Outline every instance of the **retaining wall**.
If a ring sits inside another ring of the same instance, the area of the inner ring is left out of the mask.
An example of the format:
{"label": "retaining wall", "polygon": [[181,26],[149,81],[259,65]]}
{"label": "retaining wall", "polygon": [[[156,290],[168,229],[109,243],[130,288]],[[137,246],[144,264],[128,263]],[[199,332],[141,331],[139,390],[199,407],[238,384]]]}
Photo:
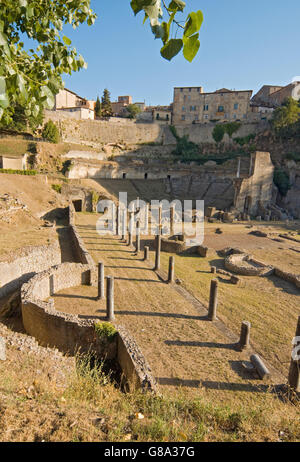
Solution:
{"label": "retaining wall", "polygon": [[51,265],[56,265],[61,263],[61,250],[57,241],[52,244],[48,245],[33,247],[28,247],[22,250],[19,256],[12,261],[0,262],[0,297],[4,297],[10,293],[17,290],[34,275],[46,269]]}

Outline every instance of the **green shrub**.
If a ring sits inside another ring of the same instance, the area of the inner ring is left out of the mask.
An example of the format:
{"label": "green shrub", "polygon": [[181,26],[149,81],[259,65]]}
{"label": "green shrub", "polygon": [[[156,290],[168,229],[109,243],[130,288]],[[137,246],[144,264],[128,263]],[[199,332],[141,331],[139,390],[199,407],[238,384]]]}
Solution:
{"label": "green shrub", "polygon": [[223,125],[224,128],[226,133],[228,134],[231,139],[232,135],[238,131],[241,125],[241,123],[237,122],[231,122]]}
{"label": "green shrub", "polygon": [[102,341],[106,341],[111,342],[113,341],[117,334],[117,331],[113,325],[107,322],[101,322],[103,323],[97,322],[99,323],[95,323],[95,331],[98,336]]}
{"label": "green shrub", "polygon": [[254,134],[250,134],[244,137],[238,137],[234,138],[234,141],[241,146],[247,145],[248,144],[255,139],[256,135]]}
{"label": "green shrub", "polygon": [[58,184],[52,184],[52,186],[51,186],[54,191],[56,191],[56,192],[61,194],[62,186]]}
{"label": "green shrub", "polygon": [[56,144],[60,142],[60,137],[59,130],[55,123],[51,120],[49,120],[45,125],[42,132],[42,137],[46,140]]}
{"label": "green shrub", "polygon": [[294,160],[296,162],[300,162],[300,153],[289,153],[286,155],[286,159],[290,160]]}
{"label": "green shrub", "polygon": [[5,169],[0,169],[0,173],[9,174],[13,174],[26,175],[30,176],[31,175],[33,176],[37,174],[37,171],[35,170],[23,170]]}
{"label": "green shrub", "polygon": [[187,162],[199,159],[199,146],[196,144],[190,141],[189,140],[187,134],[182,137],[179,136],[175,127],[170,125],[170,129],[173,135],[176,139],[177,143],[175,150],[174,149],[173,154],[179,157],[182,161]]}
{"label": "green shrub", "polygon": [[225,134],[225,129],[224,125],[218,124],[214,127],[212,134],[213,137],[216,143],[220,143],[222,141]]}
{"label": "green shrub", "polygon": [[280,193],[282,196],[286,196],[288,191],[291,187],[290,183],[289,182],[289,177],[287,173],[283,170],[279,168],[276,168],[274,174],[274,180],[273,178],[274,183],[278,188]]}

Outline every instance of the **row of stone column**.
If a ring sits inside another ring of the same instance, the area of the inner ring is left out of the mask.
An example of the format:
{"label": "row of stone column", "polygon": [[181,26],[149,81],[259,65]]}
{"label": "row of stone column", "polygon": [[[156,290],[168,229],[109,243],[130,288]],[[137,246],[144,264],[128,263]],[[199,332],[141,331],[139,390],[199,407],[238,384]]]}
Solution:
{"label": "row of stone column", "polygon": [[[120,208],[121,207],[117,206],[116,219],[116,235],[119,236],[121,235],[123,241],[126,240],[127,230],[126,226],[127,218],[127,211],[123,210],[121,214],[122,216],[120,221]],[[138,208],[136,211],[129,211],[129,218],[128,241],[128,245],[133,245],[133,236],[134,232],[133,225],[133,221],[134,215],[140,211]],[[175,214],[175,206],[171,206],[170,211],[170,234],[172,235],[174,234]],[[158,206],[158,226],[159,234],[163,233],[162,232],[162,206]],[[147,203],[145,210],[145,220],[148,224],[149,214],[149,206]],[[137,220],[136,225],[136,235],[140,230],[140,220]]]}

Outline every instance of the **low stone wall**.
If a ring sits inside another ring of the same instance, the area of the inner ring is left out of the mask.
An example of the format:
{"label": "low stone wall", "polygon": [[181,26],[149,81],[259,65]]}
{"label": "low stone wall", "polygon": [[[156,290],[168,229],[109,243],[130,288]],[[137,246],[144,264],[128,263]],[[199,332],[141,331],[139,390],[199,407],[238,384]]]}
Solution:
{"label": "low stone wall", "polygon": [[184,242],[166,239],[164,238],[162,238],[161,243],[161,250],[168,253],[180,253],[186,250],[186,246]]}
{"label": "low stone wall", "polygon": [[152,376],[151,370],[146,360],[135,341],[133,339],[128,333],[125,328],[119,326],[117,327],[118,333],[118,338],[117,359],[125,377],[129,388],[131,390],[142,388],[144,390],[148,390],[154,392],[158,391],[157,390],[156,382]]}
{"label": "low stone wall", "polygon": [[200,256],[204,258],[208,257],[212,257],[216,255],[216,252],[212,249],[209,248],[202,245],[197,247],[197,252]]}
{"label": "low stone wall", "polygon": [[76,213],[72,202],[69,206],[69,212],[68,210],[69,217],[69,221],[71,236],[72,241],[76,255],[77,260],[84,265],[88,265],[90,272],[90,279],[89,284],[95,286],[97,283],[97,271],[96,266],[91,256],[86,248],[84,243],[76,228],[75,223],[75,219]]}
{"label": "low stone wall", "polygon": [[236,274],[247,276],[266,276],[271,274],[274,272],[274,268],[263,263],[253,259],[250,255],[246,254],[233,254],[225,258],[225,268],[230,271]]}
{"label": "low stone wall", "polygon": [[151,374],[151,370],[136,343],[122,326],[117,327],[118,333],[112,341],[105,341],[99,338],[95,330],[95,321],[91,319],[82,319],[77,315],[71,315],[55,310],[54,301],[44,301],[56,292],[66,288],[89,283],[89,266],[75,263],[64,263],[38,274],[22,287],[21,294],[23,324],[27,333],[36,338],[41,345],[56,348],[65,353],[74,355],[78,352],[94,354],[101,358],[109,360],[116,360],[121,368],[126,382],[130,390],[140,388],[156,392],[156,384]]}
{"label": "low stone wall", "polygon": [[290,273],[283,271],[278,268],[275,268],[274,270],[274,274],[278,277],[284,280],[293,284],[298,288],[300,289],[300,275],[295,275],[297,274]]}
{"label": "low stone wall", "polygon": [[57,241],[52,244],[41,246],[24,248],[20,254],[12,261],[0,262],[0,298],[4,297],[10,293],[17,290],[35,274],[49,268],[49,265],[56,265],[61,263],[61,252],[58,241]]}

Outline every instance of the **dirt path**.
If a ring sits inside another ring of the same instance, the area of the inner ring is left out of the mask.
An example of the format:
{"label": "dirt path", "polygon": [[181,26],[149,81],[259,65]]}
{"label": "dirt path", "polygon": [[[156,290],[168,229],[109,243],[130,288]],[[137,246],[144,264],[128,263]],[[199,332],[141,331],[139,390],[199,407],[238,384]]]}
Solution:
{"label": "dirt path", "polygon": [[[100,237],[95,230],[96,216],[78,213],[77,226],[86,246],[96,262],[101,261],[105,262],[106,274],[115,276],[115,305],[116,323],[125,326],[138,343],[148,361],[161,388],[167,390],[181,389],[181,391],[194,393],[201,389],[220,397],[219,390],[224,390],[223,400],[236,399],[236,393],[252,392],[259,393],[258,382],[243,367],[241,361],[249,358],[249,354],[237,351],[232,341],[213,324],[207,321],[197,308],[172,286],[161,281],[150,265],[141,260],[142,256],[137,257],[130,248],[116,239],[108,236]],[[56,295],[56,307],[61,310],[86,316],[105,317],[105,302],[95,302],[97,288],[79,287],[63,291]]]}

